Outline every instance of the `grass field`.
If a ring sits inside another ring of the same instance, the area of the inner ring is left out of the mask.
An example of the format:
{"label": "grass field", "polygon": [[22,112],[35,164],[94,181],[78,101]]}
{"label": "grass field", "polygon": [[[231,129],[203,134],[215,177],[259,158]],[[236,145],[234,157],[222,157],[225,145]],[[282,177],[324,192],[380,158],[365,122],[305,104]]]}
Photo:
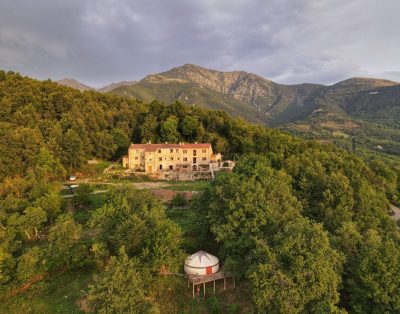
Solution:
{"label": "grass field", "polygon": [[210,181],[202,180],[198,180],[200,181],[167,181],[167,183],[171,185],[167,187],[164,189],[168,189],[178,191],[200,191],[204,189],[208,186],[210,185]]}

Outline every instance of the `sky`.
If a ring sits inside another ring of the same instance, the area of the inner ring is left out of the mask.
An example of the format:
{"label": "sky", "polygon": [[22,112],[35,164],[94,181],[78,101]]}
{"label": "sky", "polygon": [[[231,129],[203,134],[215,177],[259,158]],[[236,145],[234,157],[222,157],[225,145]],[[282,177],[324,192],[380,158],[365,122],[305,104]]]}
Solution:
{"label": "sky", "polygon": [[135,80],[188,63],[222,71],[241,70],[254,73],[277,82],[289,84],[308,82],[329,84],[354,76],[380,77],[400,81],[400,0],[394,0],[66,0],[0,0],[0,68],[19,72],[36,78],[57,80],[66,77],[76,79],[90,86],[97,87],[124,80]]}

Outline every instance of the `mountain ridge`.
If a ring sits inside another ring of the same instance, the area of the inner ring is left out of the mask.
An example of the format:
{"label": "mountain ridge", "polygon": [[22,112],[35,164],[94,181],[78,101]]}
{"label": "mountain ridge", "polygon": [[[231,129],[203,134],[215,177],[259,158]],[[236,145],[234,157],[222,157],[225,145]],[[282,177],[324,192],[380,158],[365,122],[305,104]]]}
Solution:
{"label": "mountain ridge", "polygon": [[94,90],[100,92],[106,93],[121,86],[130,86],[135,84],[139,81],[134,80],[132,81],[122,81],[115,83],[114,82],[102,87],[97,89],[89,86],[76,80],[77,79],[66,78],[62,78],[64,79],[58,80],[57,79],[56,83],[69,87],[77,89],[81,91],[85,91]]}
{"label": "mountain ridge", "polygon": [[122,87],[111,90],[110,93],[149,101],[157,99],[168,102],[178,100],[208,108],[226,110],[231,114],[242,116],[253,122],[276,126],[302,119],[309,115],[320,107],[327,108],[325,103],[335,101],[335,105],[328,106],[334,113],[346,114],[342,107],[347,98],[359,92],[380,87],[387,87],[400,84],[399,83],[381,79],[355,77],[330,85],[306,83],[287,85],[277,83],[256,74],[240,71],[224,72],[205,68],[191,64],[185,64],[160,73],[148,75],[132,87]]}

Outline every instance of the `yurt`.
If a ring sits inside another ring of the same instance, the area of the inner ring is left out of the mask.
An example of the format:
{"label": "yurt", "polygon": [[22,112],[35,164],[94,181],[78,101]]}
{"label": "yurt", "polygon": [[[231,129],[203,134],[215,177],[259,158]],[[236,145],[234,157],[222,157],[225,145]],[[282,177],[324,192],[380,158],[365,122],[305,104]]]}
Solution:
{"label": "yurt", "polygon": [[212,274],[218,272],[219,268],[219,261],[217,257],[210,254],[204,251],[200,251],[188,257],[185,261],[184,269],[187,274],[192,275],[197,275],[199,276]]}

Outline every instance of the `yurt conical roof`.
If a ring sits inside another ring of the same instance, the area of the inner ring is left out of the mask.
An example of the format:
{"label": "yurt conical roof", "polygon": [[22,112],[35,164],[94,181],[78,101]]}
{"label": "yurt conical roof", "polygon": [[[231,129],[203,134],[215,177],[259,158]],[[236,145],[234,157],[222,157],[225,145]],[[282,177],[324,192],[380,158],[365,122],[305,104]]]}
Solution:
{"label": "yurt conical roof", "polygon": [[217,257],[202,250],[188,257],[185,261],[185,266],[196,268],[201,268],[212,267],[218,265],[219,261]]}

